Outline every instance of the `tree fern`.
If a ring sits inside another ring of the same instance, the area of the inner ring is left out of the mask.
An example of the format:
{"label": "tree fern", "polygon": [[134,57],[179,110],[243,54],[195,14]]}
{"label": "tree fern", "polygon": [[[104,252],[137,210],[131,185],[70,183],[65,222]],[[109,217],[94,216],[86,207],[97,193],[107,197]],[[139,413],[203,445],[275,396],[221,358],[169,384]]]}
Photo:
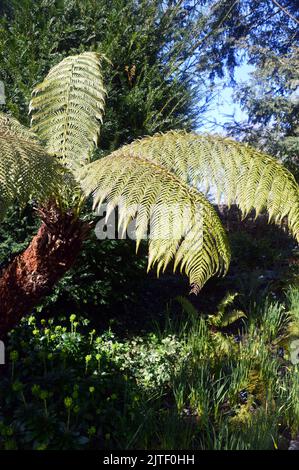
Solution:
{"label": "tree fern", "polygon": [[275,159],[253,148],[226,138],[216,136],[202,135],[180,131],[171,131],[165,134],[159,134],[136,141],[115,152],[115,156],[120,153],[129,157],[138,157],[143,158],[163,166],[183,180],[207,194],[211,189],[217,201],[230,205],[236,203],[245,217],[254,208],[257,215],[266,208],[270,220],[278,224],[287,216],[290,230],[294,237],[299,241],[299,197],[298,186],[292,174],[281,164]]}
{"label": "tree fern", "polygon": [[32,115],[32,128],[46,144],[47,151],[59,157],[71,167],[81,164],[88,159],[98,140],[100,125],[103,118],[105,95],[100,65],[101,58],[97,53],[87,52],[82,54],[68,57],[51,69],[44,81],[33,90],[33,97],[30,104],[30,111]]}
{"label": "tree fern", "polygon": [[[101,71],[101,57],[92,51],[68,57],[51,69],[44,81],[34,89],[30,107],[33,134],[12,119],[8,125],[1,117],[5,132],[1,131],[1,155],[0,180],[3,208],[17,196],[28,198],[34,187],[39,195],[46,191],[54,170],[50,165],[50,158],[45,152],[57,157],[72,170],[64,180],[61,189],[55,192],[59,200],[67,200],[81,208],[82,198],[71,178],[72,172],[79,181],[86,196],[93,194],[95,209],[106,199],[111,209],[118,205],[120,213],[120,222],[125,230],[132,219],[136,217],[136,235],[137,247],[146,234],[150,223],[149,257],[148,268],[156,264],[158,272],[172,263],[174,270],[179,266],[188,276],[194,292],[198,291],[212,275],[226,273],[230,260],[230,251],[225,231],[208,197],[212,194],[219,201],[239,206],[244,216],[254,209],[257,214],[266,209],[270,219],[279,224],[287,216],[290,230],[294,237],[299,241],[299,199],[298,186],[293,176],[279,162],[267,155],[247,146],[225,138],[175,131],[144,138],[125,146],[103,159],[84,166],[97,143],[104,110],[105,91]],[[45,151],[41,148],[36,133],[45,146]],[[75,194],[72,200],[68,194]]]}
{"label": "tree fern", "polygon": [[7,207],[16,199],[22,204],[28,201],[31,196],[40,200],[51,197],[55,193],[60,181],[61,170],[58,163],[50,156],[45,151],[39,144],[36,136],[29,130],[11,117],[1,113],[0,116],[0,217],[2,217]]}

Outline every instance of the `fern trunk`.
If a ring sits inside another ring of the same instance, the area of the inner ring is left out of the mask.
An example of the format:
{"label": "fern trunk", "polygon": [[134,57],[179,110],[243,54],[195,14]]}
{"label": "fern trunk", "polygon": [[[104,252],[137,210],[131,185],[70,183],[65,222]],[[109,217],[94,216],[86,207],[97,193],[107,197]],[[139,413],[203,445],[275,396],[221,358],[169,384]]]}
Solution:
{"label": "fern trunk", "polygon": [[0,279],[0,338],[17,325],[21,318],[35,307],[42,297],[49,293],[51,289],[73,265],[81,249],[83,240],[88,236],[91,226],[77,218],[71,213],[62,213],[53,203],[47,207],[39,210],[42,222],[38,232],[25,251],[16,257],[4,270]]}

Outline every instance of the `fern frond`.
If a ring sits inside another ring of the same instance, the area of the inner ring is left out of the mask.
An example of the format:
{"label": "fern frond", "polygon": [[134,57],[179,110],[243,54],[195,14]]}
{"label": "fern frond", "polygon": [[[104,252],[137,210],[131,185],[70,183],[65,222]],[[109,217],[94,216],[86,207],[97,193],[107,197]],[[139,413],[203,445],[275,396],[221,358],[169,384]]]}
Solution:
{"label": "fern frond", "polygon": [[21,124],[18,120],[11,116],[7,114],[0,112],[0,129],[3,135],[7,135],[9,134],[13,136],[17,135],[18,137],[33,143],[39,143],[39,140],[36,134],[31,130]]}
{"label": "fern frond", "polygon": [[243,311],[234,309],[235,310],[224,312],[219,325],[221,328],[226,327],[233,324],[233,323],[242,318],[246,318],[246,314]]}
{"label": "fern frond", "polygon": [[226,310],[231,307],[235,299],[238,295],[238,293],[230,293],[229,291],[219,303],[217,309],[217,313],[208,316],[208,320],[209,324],[214,326],[220,328],[226,327],[232,324],[236,321],[241,318],[246,318],[245,312],[236,309],[230,310]]}
{"label": "fern frond", "polygon": [[232,305],[235,299],[238,295],[239,294],[235,292],[235,293],[228,292],[224,297],[219,303],[217,307],[217,311],[222,315],[225,313],[226,309]]}
{"label": "fern frond", "polygon": [[137,250],[140,241],[146,237],[149,223],[150,230],[148,268],[157,265],[157,271],[164,270],[170,262],[174,261],[174,270],[180,265],[181,270],[186,273],[195,291],[200,288],[212,275],[226,273],[230,260],[230,250],[225,232],[214,208],[201,193],[180,180],[172,173],[161,166],[142,158],[130,158],[125,154],[118,153],[104,158],[86,166],[80,173],[83,190],[87,196],[92,193],[94,197],[94,209],[106,200],[109,204],[109,209],[119,206],[120,223],[125,229],[132,219],[136,217],[136,232]]}
{"label": "fern frond", "polygon": [[62,168],[38,143],[36,136],[23,126],[16,120],[1,113],[0,118],[0,218],[2,218],[8,206],[16,199],[21,204],[25,203],[31,198],[42,200],[54,194],[60,181]]}
{"label": "fern frond", "polygon": [[218,201],[230,205],[236,203],[241,210],[244,217],[254,208],[257,215],[264,209],[268,211],[270,221],[280,224],[284,217],[288,218],[289,229],[297,241],[299,241],[299,196],[298,185],[293,176],[281,163],[266,154],[248,146],[234,141],[230,139],[217,136],[201,135],[179,131],[171,131],[165,134],[157,134],[152,137],[143,138],[123,147],[114,153],[115,157],[119,154],[146,159],[164,167],[205,194],[211,191]]}
{"label": "fern frond", "polygon": [[39,137],[46,142],[46,148],[48,152],[59,157],[70,167],[75,167],[87,161],[92,151],[97,144],[101,124],[103,117],[106,93],[104,88],[100,64],[102,59],[98,53],[87,52],[77,55],[68,57],[51,69],[44,81],[33,90],[33,97],[31,101],[29,110],[32,116],[32,127]]}

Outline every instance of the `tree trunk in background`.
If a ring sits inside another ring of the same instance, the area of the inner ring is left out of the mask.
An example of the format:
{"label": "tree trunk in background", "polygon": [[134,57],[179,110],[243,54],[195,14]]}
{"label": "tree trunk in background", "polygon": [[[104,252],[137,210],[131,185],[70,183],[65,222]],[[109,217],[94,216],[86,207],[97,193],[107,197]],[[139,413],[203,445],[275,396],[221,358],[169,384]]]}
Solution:
{"label": "tree trunk in background", "polygon": [[50,203],[47,207],[38,210],[42,221],[42,225],[26,250],[15,258],[4,270],[0,279],[0,339],[11,329],[17,325],[22,316],[31,312],[32,308],[40,301],[73,265],[81,249],[83,241],[88,235],[91,229],[91,225],[78,219],[70,212],[62,213],[55,204]]}

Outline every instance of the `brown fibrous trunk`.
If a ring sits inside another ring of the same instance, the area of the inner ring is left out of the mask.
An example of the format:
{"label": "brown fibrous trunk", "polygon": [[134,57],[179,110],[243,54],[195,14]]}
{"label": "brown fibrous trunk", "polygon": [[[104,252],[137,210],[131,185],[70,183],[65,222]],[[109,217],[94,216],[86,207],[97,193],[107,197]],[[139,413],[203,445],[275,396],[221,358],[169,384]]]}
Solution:
{"label": "brown fibrous trunk", "polygon": [[3,271],[0,277],[0,338],[4,337],[8,331],[15,327],[23,316],[30,313],[34,307],[38,304],[42,297],[48,294],[54,286],[72,266],[81,250],[83,241],[88,235],[91,229],[91,224],[82,221],[70,211],[61,211],[54,203],[50,203],[45,207],[38,209],[42,223],[38,231],[25,251],[16,257]]}

